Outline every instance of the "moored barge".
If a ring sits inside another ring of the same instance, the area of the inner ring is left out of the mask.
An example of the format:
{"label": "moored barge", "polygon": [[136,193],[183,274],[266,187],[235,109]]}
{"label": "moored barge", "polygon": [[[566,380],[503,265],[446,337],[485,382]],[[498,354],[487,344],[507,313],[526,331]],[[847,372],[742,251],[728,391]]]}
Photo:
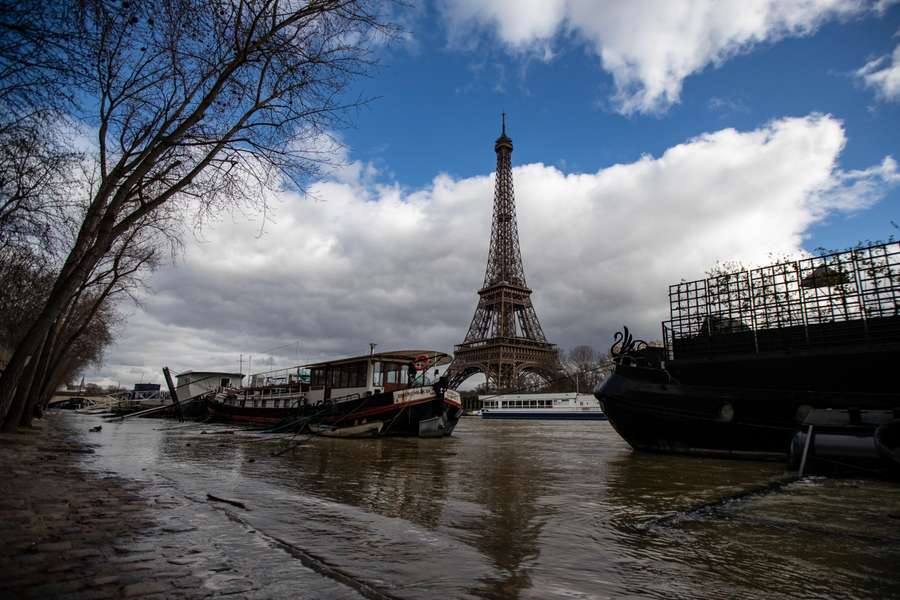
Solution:
{"label": "moored barge", "polygon": [[894,371],[900,357],[900,243],[892,242],[744,271],[724,274],[670,286],[670,319],[663,323],[663,347],[652,347],[631,337],[626,328],[612,348],[616,366],[613,374],[594,391],[614,428],[633,447],[640,450],[761,457],[786,457],[793,437],[813,409],[892,411],[899,416],[900,402]]}
{"label": "moored barge", "polygon": [[260,384],[243,389],[223,389],[209,398],[208,407],[211,415],[234,421],[241,421],[272,425],[290,423],[318,434],[339,437],[405,436],[438,437],[451,435],[462,413],[460,397],[456,391],[447,389],[445,380],[438,377],[428,378],[428,369],[449,363],[448,354],[427,350],[399,350],[338,359],[257,375]]}

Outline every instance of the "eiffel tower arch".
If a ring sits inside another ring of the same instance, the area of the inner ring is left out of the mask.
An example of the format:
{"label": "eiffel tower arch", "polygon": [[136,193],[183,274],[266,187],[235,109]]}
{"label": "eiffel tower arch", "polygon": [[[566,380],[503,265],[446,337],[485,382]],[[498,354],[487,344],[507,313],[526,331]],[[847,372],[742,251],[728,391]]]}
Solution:
{"label": "eiffel tower arch", "polygon": [[557,346],[547,341],[531,301],[531,290],[526,284],[518,235],[511,164],[512,140],[506,134],[504,113],[501,136],[494,142],[497,161],[491,235],[487,264],[483,286],[478,292],[479,301],[464,341],[455,347],[454,360],[447,372],[450,387],[456,388],[467,378],[479,372],[484,374],[491,389],[511,390],[521,375],[533,373],[549,381],[563,374],[559,359]]}

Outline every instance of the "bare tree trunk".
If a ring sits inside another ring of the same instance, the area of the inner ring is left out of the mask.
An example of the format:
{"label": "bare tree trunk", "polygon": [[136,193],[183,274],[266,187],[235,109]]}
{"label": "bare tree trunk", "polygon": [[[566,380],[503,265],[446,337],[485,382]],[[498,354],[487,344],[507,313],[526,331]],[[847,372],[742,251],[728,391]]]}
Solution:
{"label": "bare tree trunk", "polygon": [[[81,287],[98,261],[110,248],[112,244],[111,227],[101,226],[97,236],[91,236],[83,229],[64,266],[43,308],[20,343],[13,352],[7,367],[0,377],[0,430],[7,431],[15,428],[18,418],[10,422],[9,416],[17,388],[20,384],[26,368],[37,356],[43,341]],[[94,237],[94,244],[86,246],[85,242],[88,237]]]}
{"label": "bare tree trunk", "polygon": [[14,432],[18,426],[29,400],[29,396],[34,388],[42,365],[45,364],[47,352],[47,342],[50,336],[49,330],[44,338],[42,343],[33,355],[34,357],[24,369],[20,377],[11,401],[10,408],[0,431],[7,432]]}
{"label": "bare tree trunk", "polygon": [[32,412],[36,412],[35,409],[42,411],[48,406],[49,402],[52,398],[54,391],[62,384],[64,379],[70,371],[74,368],[73,361],[69,360],[64,360],[56,365],[55,369],[44,378],[41,386],[38,392],[35,396],[36,402],[32,408]]}
{"label": "bare tree trunk", "polygon": [[[52,359],[56,342],[59,336],[59,327],[54,325],[48,333],[39,358],[35,366],[35,371],[30,383],[28,391],[21,400],[16,399],[20,404],[18,424],[27,427],[31,426],[34,413],[34,406],[38,403],[45,384],[48,371],[52,363]],[[12,409],[6,426],[13,427],[15,416]]]}
{"label": "bare tree trunk", "polygon": [[0,377],[0,430],[7,431],[14,429],[19,420],[9,418],[17,391],[25,382],[27,369],[37,360],[43,343],[57,318],[59,318],[78,286],[71,282],[71,276],[68,281],[62,281],[55,287],[42,310],[18,346],[14,350],[6,368]]}

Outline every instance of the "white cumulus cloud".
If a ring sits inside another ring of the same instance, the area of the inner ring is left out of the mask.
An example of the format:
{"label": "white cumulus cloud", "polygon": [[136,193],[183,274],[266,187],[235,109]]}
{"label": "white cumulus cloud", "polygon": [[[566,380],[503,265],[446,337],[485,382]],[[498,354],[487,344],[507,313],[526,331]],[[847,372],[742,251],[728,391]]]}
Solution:
{"label": "white cumulus cloud", "polygon": [[786,37],[809,35],[827,20],[858,15],[870,11],[879,15],[887,9],[889,2],[872,3],[861,0],[686,0],[670,1],[648,0],[497,0],[489,2],[474,0],[443,0],[442,8],[452,39],[472,39],[471,24],[482,25],[494,30],[498,38],[511,48],[522,51],[537,49],[540,54],[548,55],[546,48],[559,36],[568,34],[582,41],[601,61],[603,69],[610,73],[615,83],[614,104],[624,114],[659,112],[678,102],[685,78],[710,66],[715,66],[762,43],[770,43]]}
{"label": "white cumulus cloud", "polygon": [[[333,356],[367,352],[369,341],[384,349],[425,346],[447,351],[462,340],[475,309],[490,239],[493,175],[458,178],[438,174],[428,186],[413,190],[375,184],[361,169],[315,185],[312,198],[285,194],[277,199],[275,219],[260,237],[258,223],[226,218],[204,230],[204,242],[190,242],[180,263],[155,273],[151,291],[131,317],[99,376],[109,381],[133,382],[139,373],[155,374],[164,363],[175,369],[238,368],[239,353],[254,355],[254,370]],[[831,116],[815,114],[781,119],[749,132],[726,129],[701,135],[653,156],[587,173],[568,173],[541,163],[518,165],[513,172],[525,273],[547,338],[565,348],[586,343],[605,350],[613,332],[625,323],[642,338],[659,338],[659,322],[666,317],[668,284],[699,277],[720,259],[763,264],[770,254],[799,253],[810,225],[839,211],[862,210],[899,182],[896,162],[890,157],[866,170],[842,171],[836,164],[847,139],[841,122]],[[490,139],[481,150],[486,166],[495,163]],[[286,344],[281,352],[262,352]]]}

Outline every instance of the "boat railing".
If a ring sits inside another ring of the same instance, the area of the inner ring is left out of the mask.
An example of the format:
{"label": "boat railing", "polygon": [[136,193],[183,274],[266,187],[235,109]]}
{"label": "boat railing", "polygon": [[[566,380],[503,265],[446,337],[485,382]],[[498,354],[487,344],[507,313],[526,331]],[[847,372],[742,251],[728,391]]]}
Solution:
{"label": "boat railing", "polygon": [[667,354],[670,359],[729,353],[761,352],[862,343],[882,343],[900,341],[900,242],[890,242],[806,259],[784,262],[755,269],[723,273],[701,280],[680,283],[670,286],[670,319],[663,324],[663,335]]}

